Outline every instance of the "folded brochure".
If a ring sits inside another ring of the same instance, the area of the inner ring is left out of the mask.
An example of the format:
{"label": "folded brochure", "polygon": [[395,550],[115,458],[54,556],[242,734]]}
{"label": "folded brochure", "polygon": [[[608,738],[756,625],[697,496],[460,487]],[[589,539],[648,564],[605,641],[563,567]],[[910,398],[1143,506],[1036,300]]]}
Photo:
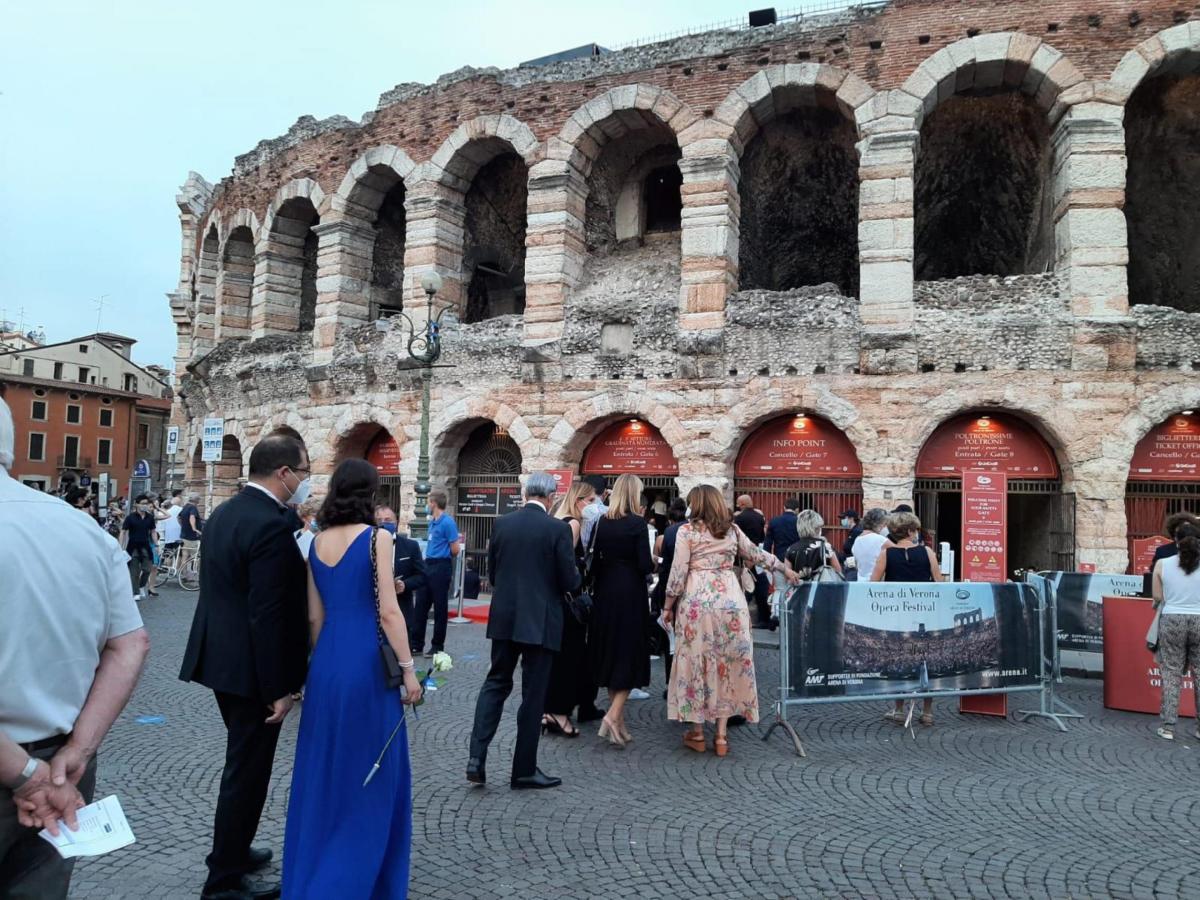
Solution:
{"label": "folded brochure", "polygon": [[54,836],[44,829],[39,833],[41,837],[53,845],[63,858],[101,855],[134,843],[135,839],[118,799],[114,794],[84,807],[77,811],[79,828],[73,832],[60,820],[58,837]]}

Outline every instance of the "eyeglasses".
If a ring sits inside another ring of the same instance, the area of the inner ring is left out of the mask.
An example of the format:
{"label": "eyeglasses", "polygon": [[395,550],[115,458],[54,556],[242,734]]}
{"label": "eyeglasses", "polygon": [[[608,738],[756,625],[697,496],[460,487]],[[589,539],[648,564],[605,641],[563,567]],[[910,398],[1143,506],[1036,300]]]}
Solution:
{"label": "eyeglasses", "polygon": [[311,468],[305,467],[295,467],[289,466],[288,468],[295,473],[303,473],[307,475],[311,475]]}

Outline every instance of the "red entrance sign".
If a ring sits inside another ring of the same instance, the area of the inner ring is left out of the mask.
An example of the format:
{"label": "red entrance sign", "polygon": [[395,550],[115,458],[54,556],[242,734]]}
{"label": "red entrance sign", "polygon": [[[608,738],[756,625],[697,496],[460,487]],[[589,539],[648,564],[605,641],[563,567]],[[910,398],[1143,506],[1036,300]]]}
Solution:
{"label": "red entrance sign", "polygon": [[[1105,596],[1102,603],[1103,629],[1104,704],[1106,708],[1148,713],[1160,712],[1162,686],[1159,665],[1154,656],[1146,647],[1145,638],[1155,612],[1149,599]],[[1178,714],[1184,717],[1196,717],[1195,701],[1192,686],[1192,672],[1184,675]]]}
{"label": "red entrance sign", "polygon": [[617,474],[628,473],[652,475],[678,475],[678,465],[673,452],[658,430],[652,425],[641,420],[629,420],[613,424],[594,439],[585,452],[581,471],[590,474]]}
{"label": "red entrance sign", "polygon": [[963,473],[962,508],[962,548],[961,568],[963,580],[977,582],[1004,582],[1006,578],[1007,477],[1004,473],[973,471],[967,471]]}
{"label": "red entrance sign", "polygon": [[381,476],[397,476],[401,474],[400,470],[401,454],[398,445],[388,432],[381,430],[369,445],[366,455],[366,460],[376,467]]}
{"label": "red entrance sign", "polygon": [[775,419],[766,423],[747,438],[738,456],[735,472],[738,477],[783,477],[858,478],[862,477],[862,468],[854,448],[846,436],[829,421],[809,415],[802,414]]}
{"label": "red entrance sign", "polygon": [[547,469],[547,473],[551,475],[555,480],[556,484],[556,491],[559,496],[563,496],[573,483],[573,472],[569,469]]}
{"label": "red entrance sign", "polygon": [[1033,428],[1019,419],[1003,414],[979,413],[958,416],[942,424],[925,443],[918,457],[916,475],[920,478],[943,478],[957,476],[968,469],[1006,473],[1009,477],[1027,479],[1056,479],[1059,475],[1058,465],[1051,449]]}
{"label": "red entrance sign", "polygon": [[1132,570],[1134,574],[1150,572],[1153,566],[1154,554],[1158,547],[1172,543],[1169,539],[1157,535],[1142,539],[1136,539],[1132,541]]}
{"label": "red entrance sign", "polygon": [[1147,434],[1137,445],[1134,452],[1128,476],[1129,480],[1152,481],[1200,481],[1200,416],[1181,413],[1170,418]]}

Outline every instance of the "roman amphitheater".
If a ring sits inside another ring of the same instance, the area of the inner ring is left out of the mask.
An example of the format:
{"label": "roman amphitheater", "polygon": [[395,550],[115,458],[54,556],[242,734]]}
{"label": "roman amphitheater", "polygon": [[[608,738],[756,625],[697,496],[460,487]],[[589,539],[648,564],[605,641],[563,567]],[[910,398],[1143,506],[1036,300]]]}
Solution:
{"label": "roman amphitheater", "polygon": [[218,497],[234,490],[253,442],[275,428],[292,428],[306,440],[319,479],[349,455],[373,460],[395,502],[411,509],[419,440],[422,369],[408,357],[405,314],[424,322],[423,275],[439,273],[444,354],[432,373],[432,481],[448,486],[472,553],[482,553],[493,517],[509,508],[521,474],[540,469],[642,474],[655,500],[706,482],[753,495],[769,513],[797,494],[835,526],[842,509],[912,503],[938,539],[957,543],[964,468],[1007,473],[1009,565],[1124,572],[1167,515],[1200,499],[1200,246],[1200,25],[1195,8],[1160,0],[1126,3],[897,0],[657,42],[507,70],[462,68],[430,85],[398,84],[359,120],[307,118],[235,160],[232,173],[213,186],[193,172],[177,197],[183,234],[179,286],[168,296],[178,332],[179,415],[193,483],[204,483],[198,431],[206,415],[225,418],[224,459],[214,467]]}

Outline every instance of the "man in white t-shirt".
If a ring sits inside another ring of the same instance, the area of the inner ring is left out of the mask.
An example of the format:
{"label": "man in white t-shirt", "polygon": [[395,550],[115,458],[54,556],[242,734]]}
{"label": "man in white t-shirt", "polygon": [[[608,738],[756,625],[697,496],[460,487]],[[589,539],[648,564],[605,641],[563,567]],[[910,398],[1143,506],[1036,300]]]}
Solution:
{"label": "man in white t-shirt", "polygon": [[852,555],[854,559],[859,581],[870,581],[878,558],[884,546],[888,543],[888,539],[883,533],[886,529],[887,511],[881,508],[874,508],[867,511],[861,522],[862,532],[855,540],[852,546]]}
{"label": "man in white t-shirt", "polygon": [[165,515],[160,521],[160,533],[162,534],[164,547],[172,546],[182,541],[179,516],[183,508],[182,489],[177,489],[172,492],[170,504],[164,511]]}

